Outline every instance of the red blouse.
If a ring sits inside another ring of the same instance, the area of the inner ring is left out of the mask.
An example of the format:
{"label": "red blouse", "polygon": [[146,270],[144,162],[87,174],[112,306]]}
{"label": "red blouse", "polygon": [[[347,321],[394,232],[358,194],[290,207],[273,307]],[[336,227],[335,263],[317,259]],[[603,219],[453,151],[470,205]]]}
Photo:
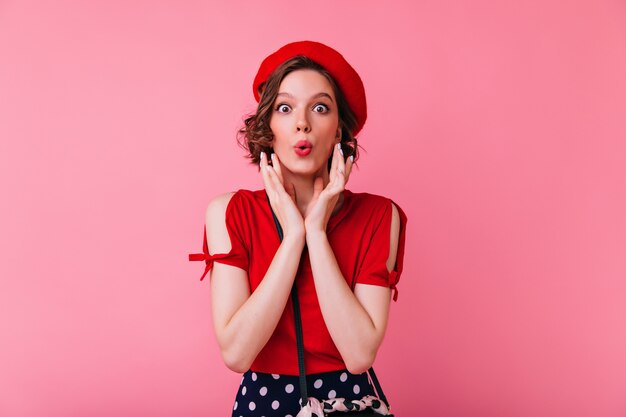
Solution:
{"label": "red blouse", "polygon": [[[339,210],[328,219],[327,236],[341,272],[352,289],[359,283],[391,287],[394,292],[393,300],[397,300],[398,291],[396,287],[402,271],[407,217],[401,208],[394,201],[400,216],[400,230],[395,269],[389,272],[386,265],[390,246],[390,230],[392,214],[391,200],[382,196],[366,193],[355,193],[345,189],[343,203]],[[247,270],[251,293],[255,290],[263,278],[279,246],[280,241],[265,189],[255,191],[240,189],[232,197],[226,209],[226,226],[230,237],[232,249],[229,253],[209,254],[205,232],[204,237],[203,253],[189,255],[189,261],[205,261],[206,265],[201,281],[217,261]],[[296,277],[301,313],[305,351],[305,365],[307,374],[326,372],[345,369],[345,365],[326,327],[317,298],[308,252],[305,245]],[[260,352],[250,368],[254,371],[278,374],[298,375],[298,366],[293,309],[290,297],[284,311],[271,338]]]}

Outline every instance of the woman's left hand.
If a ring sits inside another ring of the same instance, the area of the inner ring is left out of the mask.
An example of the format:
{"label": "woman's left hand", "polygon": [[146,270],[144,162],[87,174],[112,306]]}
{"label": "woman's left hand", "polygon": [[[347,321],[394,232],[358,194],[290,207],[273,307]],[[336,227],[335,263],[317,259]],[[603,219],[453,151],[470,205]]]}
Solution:
{"label": "woman's left hand", "polygon": [[307,233],[315,231],[326,231],[327,224],[341,193],[342,193],[349,178],[353,163],[352,157],[345,163],[344,158],[339,149],[338,145],[335,145],[331,165],[329,176],[329,182],[325,188],[323,177],[319,176],[315,179],[314,186],[314,194],[312,199],[307,208],[305,215],[305,228]]}

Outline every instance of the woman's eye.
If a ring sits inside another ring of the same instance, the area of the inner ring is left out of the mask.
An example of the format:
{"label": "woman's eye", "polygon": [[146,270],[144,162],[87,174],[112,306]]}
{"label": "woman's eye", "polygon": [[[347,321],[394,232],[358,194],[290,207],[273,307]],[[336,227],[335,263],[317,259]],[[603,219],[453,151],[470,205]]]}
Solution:
{"label": "woman's eye", "polygon": [[289,108],[289,106],[285,104],[279,104],[276,108],[277,111],[280,112],[287,112]]}
{"label": "woman's eye", "polygon": [[317,104],[316,106],[315,104],[314,111],[317,112],[324,112],[328,111],[328,107],[326,105],[322,104]]}

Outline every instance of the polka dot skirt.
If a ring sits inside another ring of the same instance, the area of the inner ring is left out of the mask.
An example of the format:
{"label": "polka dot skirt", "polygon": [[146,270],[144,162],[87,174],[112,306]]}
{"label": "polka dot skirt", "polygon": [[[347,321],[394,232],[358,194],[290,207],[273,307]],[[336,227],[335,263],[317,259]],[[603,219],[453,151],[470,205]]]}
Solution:
{"label": "polka dot skirt", "polygon": [[[243,376],[233,407],[232,417],[255,417],[266,416],[295,417],[300,410],[299,399],[300,399],[299,380],[298,376],[271,374],[256,372],[248,370]],[[336,398],[359,399],[366,395],[374,395],[374,390],[369,381],[367,373],[356,375],[344,370],[307,375],[307,383],[308,395],[320,400]]]}

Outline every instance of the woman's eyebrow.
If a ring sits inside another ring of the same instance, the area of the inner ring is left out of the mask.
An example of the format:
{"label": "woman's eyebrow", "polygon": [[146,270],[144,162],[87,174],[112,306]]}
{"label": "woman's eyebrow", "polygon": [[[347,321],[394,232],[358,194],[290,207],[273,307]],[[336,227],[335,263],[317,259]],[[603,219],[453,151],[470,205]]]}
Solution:
{"label": "woman's eyebrow", "polygon": [[[332,97],[328,94],[324,92],[320,92],[311,97],[311,99],[315,99],[321,97],[326,97],[331,100],[332,103],[333,101]],[[279,96],[286,96],[291,98],[295,98],[290,93],[284,92],[280,92],[276,95]]]}

